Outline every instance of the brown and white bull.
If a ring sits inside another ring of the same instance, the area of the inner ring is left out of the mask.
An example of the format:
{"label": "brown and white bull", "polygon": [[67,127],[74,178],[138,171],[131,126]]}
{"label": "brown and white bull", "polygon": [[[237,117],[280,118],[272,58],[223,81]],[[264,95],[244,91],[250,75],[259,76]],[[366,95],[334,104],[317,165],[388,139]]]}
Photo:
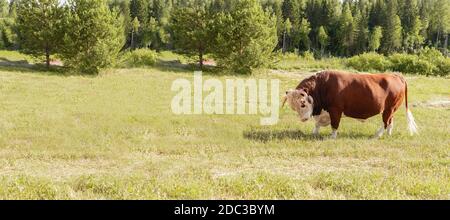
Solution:
{"label": "brown and white bull", "polygon": [[407,91],[407,84],[405,79],[401,75],[395,74],[355,74],[336,71],[322,71],[304,80],[293,90],[287,91],[283,101],[283,107],[287,101],[289,105],[294,111],[297,111],[301,121],[306,122],[312,117],[316,120],[316,125],[313,133],[318,135],[320,127],[331,125],[332,129],[332,138],[336,138],[340,122],[342,115],[360,120],[364,120],[382,113],[382,118],[384,124],[375,135],[375,139],[381,137],[386,130],[391,136],[393,127],[393,120],[394,114],[402,104],[404,98],[407,114],[407,121],[409,130],[411,135],[417,133],[417,127],[412,114],[408,108]]}

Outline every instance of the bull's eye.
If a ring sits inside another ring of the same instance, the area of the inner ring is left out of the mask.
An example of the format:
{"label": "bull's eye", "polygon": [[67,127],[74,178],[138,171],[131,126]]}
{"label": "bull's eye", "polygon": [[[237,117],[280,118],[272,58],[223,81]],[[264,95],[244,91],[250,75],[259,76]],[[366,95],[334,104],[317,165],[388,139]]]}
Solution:
{"label": "bull's eye", "polygon": [[302,94],[300,95],[303,97],[306,95]]}

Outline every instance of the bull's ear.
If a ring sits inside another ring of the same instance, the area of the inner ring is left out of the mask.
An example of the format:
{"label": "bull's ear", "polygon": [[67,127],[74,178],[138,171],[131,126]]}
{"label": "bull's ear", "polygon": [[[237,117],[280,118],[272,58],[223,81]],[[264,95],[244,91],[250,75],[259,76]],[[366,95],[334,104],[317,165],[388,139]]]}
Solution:
{"label": "bull's ear", "polygon": [[313,104],[314,100],[313,100],[312,96],[308,96],[307,101],[311,104]]}

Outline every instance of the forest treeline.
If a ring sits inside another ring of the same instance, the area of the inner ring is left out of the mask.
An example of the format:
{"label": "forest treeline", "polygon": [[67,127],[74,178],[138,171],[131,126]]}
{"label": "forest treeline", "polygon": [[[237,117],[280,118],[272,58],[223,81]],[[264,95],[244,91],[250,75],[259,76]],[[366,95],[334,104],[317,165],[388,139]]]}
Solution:
{"label": "forest treeline", "polygon": [[307,51],[313,54],[316,58],[333,56],[348,57],[374,51],[386,55],[397,53],[418,53],[423,48],[431,46],[447,56],[450,27],[450,0],[259,0],[68,0],[63,3],[57,0],[0,0],[0,47],[20,50],[29,53],[48,57],[53,54],[59,54],[69,66],[82,63],[97,67],[93,69],[87,68],[83,71],[94,71],[113,62],[109,57],[123,51],[144,48],[155,50],[172,50],[182,53],[197,56],[201,65],[205,54],[211,54],[222,65],[247,73],[251,68],[263,65],[274,51],[301,53]]}

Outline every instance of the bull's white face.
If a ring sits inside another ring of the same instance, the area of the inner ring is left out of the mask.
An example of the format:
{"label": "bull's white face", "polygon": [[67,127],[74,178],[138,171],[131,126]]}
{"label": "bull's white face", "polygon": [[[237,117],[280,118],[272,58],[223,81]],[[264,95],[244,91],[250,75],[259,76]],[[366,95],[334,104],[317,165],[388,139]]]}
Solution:
{"label": "bull's white face", "polygon": [[283,99],[283,107],[286,101],[291,108],[291,109],[297,112],[299,117],[302,122],[306,122],[307,121],[312,117],[313,109],[313,98],[306,93],[305,91],[301,90],[290,90],[288,91],[287,91],[285,96]]}

